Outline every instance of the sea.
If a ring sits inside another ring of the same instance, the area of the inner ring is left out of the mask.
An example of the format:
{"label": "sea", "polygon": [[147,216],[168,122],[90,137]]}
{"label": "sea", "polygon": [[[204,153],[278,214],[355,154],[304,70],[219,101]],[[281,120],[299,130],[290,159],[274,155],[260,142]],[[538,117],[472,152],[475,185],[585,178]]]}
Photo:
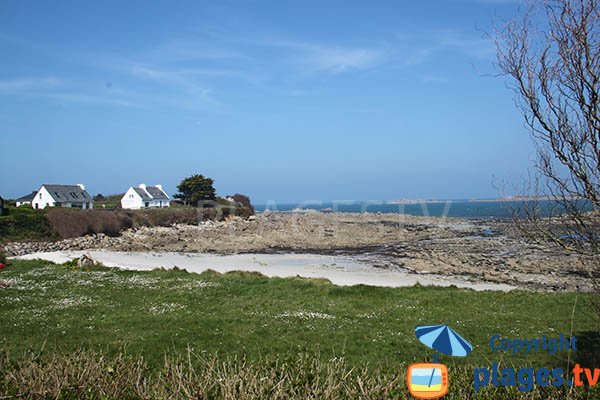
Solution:
{"label": "sea", "polygon": [[[443,201],[400,202],[388,201],[331,201],[327,202],[317,201],[306,201],[294,203],[281,203],[272,202],[255,206],[256,211],[261,212],[267,210],[292,212],[314,210],[324,212],[343,212],[398,213],[419,216],[445,217],[479,219],[510,219],[516,214],[522,214],[525,207],[536,207],[540,216],[559,215],[565,210],[557,201],[549,200],[523,201],[501,200],[448,200]],[[584,210],[592,208],[582,202],[581,206]]]}

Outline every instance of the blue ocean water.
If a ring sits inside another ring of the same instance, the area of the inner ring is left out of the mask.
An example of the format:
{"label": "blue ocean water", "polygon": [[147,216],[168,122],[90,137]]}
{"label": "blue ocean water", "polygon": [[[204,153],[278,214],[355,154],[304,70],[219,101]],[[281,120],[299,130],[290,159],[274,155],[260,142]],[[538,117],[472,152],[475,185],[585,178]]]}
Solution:
{"label": "blue ocean water", "polygon": [[[521,213],[524,205],[523,201],[481,201],[451,200],[442,202],[427,202],[404,204],[399,204],[383,201],[347,201],[331,202],[309,201],[280,204],[274,202],[255,206],[256,211],[272,210],[277,211],[308,210],[315,210],[327,212],[365,212],[398,213],[421,216],[468,218],[485,219],[507,219],[512,217],[515,212]],[[549,200],[529,201],[527,205],[538,207],[540,215],[544,216],[560,214],[563,209],[558,202]],[[582,209],[590,208],[582,203]]]}

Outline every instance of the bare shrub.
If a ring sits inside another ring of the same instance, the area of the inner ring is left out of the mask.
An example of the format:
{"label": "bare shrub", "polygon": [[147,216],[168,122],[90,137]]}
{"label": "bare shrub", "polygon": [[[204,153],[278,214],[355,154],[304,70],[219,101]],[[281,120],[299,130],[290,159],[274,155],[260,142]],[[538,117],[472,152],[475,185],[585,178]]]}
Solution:
{"label": "bare shrub", "polygon": [[537,149],[536,175],[532,179],[531,190],[535,200],[541,194],[548,195],[558,206],[553,212],[543,213],[539,201],[526,201],[515,219],[520,229],[535,240],[555,244],[568,251],[578,254],[587,274],[597,286],[600,294],[600,30],[600,3],[596,0],[532,0],[522,14],[501,26],[495,36],[498,64],[501,73],[508,78],[509,84],[514,91],[518,108],[523,116]]}
{"label": "bare shrub", "polygon": [[126,215],[122,215],[114,212],[102,210],[73,210],[65,208],[55,208],[50,210],[46,213],[46,217],[56,232],[63,238],[69,238],[101,233],[113,236],[118,235],[120,231],[132,226],[131,220]]}

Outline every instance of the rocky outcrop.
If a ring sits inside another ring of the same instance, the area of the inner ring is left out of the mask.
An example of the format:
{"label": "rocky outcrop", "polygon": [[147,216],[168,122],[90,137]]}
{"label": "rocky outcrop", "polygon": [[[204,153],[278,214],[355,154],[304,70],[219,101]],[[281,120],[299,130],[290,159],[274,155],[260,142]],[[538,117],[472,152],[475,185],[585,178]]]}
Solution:
{"label": "rocky outcrop", "polygon": [[587,272],[577,258],[551,246],[529,243],[516,231],[510,222],[431,218],[392,214],[299,212],[295,213],[267,212],[245,219],[233,216],[225,221],[205,221],[195,225],[176,224],[169,227],[144,227],[127,230],[116,238],[100,234],[53,242],[12,243],[6,246],[7,254],[11,256],[47,251],[99,249],[126,251],[208,252],[224,254],[251,252],[263,253],[288,252],[365,255],[371,259],[375,256],[382,268],[398,267],[420,274],[460,275],[477,280],[507,283],[529,288],[559,290],[586,290],[590,284]]}

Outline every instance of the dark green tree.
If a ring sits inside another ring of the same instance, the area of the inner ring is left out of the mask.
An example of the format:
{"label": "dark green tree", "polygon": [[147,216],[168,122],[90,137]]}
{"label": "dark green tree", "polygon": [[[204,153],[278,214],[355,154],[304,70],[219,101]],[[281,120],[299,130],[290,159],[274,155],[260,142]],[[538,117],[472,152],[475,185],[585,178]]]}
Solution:
{"label": "dark green tree", "polygon": [[176,198],[182,200],[185,205],[197,206],[199,201],[211,200],[215,200],[215,190],[213,186],[214,180],[200,174],[196,174],[182,180],[180,184],[177,187],[179,192],[173,196]]}

